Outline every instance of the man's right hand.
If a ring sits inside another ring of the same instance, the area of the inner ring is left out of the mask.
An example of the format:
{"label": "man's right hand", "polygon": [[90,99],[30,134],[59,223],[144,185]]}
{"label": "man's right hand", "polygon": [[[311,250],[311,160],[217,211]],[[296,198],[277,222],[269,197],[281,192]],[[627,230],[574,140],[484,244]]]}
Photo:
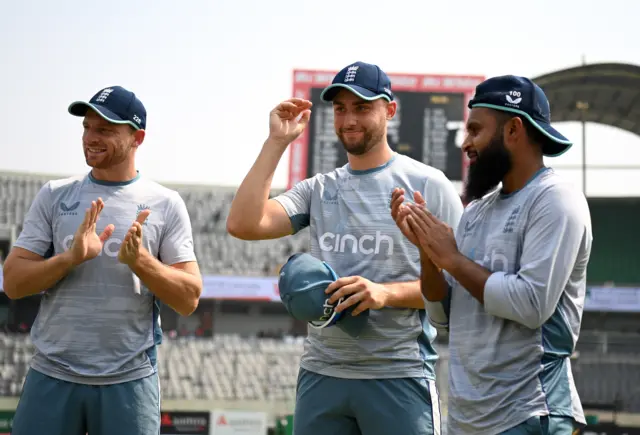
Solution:
{"label": "man's right hand", "polygon": [[269,124],[270,128],[269,141],[277,143],[286,148],[292,142],[302,133],[308,124],[311,114],[311,109],[312,103],[308,100],[296,98],[292,98],[281,103],[271,111]]}
{"label": "man's right hand", "polygon": [[100,253],[106,240],[113,234],[115,227],[110,223],[99,236],[96,231],[97,221],[101,212],[104,207],[104,201],[99,197],[97,201],[92,201],[91,207],[86,211],[84,220],[78,228],[74,236],[72,245],[69,251],[73,264],[77,265],[97,257]]}

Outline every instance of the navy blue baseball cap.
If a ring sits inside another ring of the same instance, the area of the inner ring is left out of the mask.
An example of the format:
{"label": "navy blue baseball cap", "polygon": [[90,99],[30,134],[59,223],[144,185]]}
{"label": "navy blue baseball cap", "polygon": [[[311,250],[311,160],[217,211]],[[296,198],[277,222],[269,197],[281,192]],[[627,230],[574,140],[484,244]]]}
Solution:
{"label": "navy blue baseball cap", "polygon": [[320,329],[335,326],[354,338],[358,337],[368,322],[369,309],[356,316],[350,315],[357,304],[339,313],[335,311],[336,306],[345,299],[342,298],[332,305],[328,301],[331,296],[325,293],[326,288],[333,282],[338,279],[338,275],[327,263],[320,260],[307,253],[298,253],[291,256],[283,266],[278,281],[280,297],[290,315],[298,320],[307,322],[313,328]]}
{"label": "navy blue baseball cap", "polygon": [[90,108],[97,112],[100,116],[111,123],[120,124],[128,124],[137,130],[144,130],[146,127],[146,120],[147,114],[144,106],[134,93],[120,86],[110,86],[99,91],[88,102],[80,101],[73,102],[68,109],[69,113],[75,116],[84,117]]}
{"label": "navy blue baseball cap", "polygon": [[393,101],[394,97],[391,88],[391,82],[387,74],[376,65],[366,63],[358,61],[342,69],[334,78],[331,84],[323,90],[320,97],[323,101],[328,102],[332,101],[341,88],[348,89],[359,97],[365,100],[372,101],[380,98],[384,98],[389,101]]}
{"label": "navy blue baseball cap", "polygon": [[483,107],[513,113],[524,117],[548,139],[542,146],[543,154],[547,156],[558,156],[564,153],[573,145],[571,141],[551,126],[550,107],[547,97],[542,89],[528,78],[510,75],[489,78],[477,86],[475,94],[468,104],[468,108]]}

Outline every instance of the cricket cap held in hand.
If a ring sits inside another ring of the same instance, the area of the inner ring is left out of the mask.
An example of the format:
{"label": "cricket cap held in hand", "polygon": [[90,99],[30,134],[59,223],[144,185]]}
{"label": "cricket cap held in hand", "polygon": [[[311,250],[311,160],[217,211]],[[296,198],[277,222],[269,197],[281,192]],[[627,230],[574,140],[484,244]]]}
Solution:
{"label": "cricket cap held in hand", "polygon": [[327,263],[320,260],[307,253],[298,253],[291,256],[283,266],[280,272],[278,285],[281,299],[290,315],[298,320],[306,322],[313,328],[320,329],[336,326],[352,337],[358,337],[368,322],[369,309],[356,316],[350,315],[357,304],[340,313],[335,311],[336,306],[345,299],[341,299],[332,305],[328,301],[331,295],[325,293],[326,288],[332,283],[338,279],[338,275]]}

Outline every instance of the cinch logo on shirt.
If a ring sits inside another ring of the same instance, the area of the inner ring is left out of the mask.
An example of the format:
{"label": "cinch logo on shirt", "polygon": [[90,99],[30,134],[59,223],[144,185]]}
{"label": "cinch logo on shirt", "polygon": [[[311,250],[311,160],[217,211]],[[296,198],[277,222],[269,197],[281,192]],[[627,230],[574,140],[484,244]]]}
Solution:
{"label": "cinch logo on shirt", "polygon": [[[100,257],[103,253],[109,257],[117,258],[123,240],[113,237],[111,237],[104,243],[103,248],[99,255]],[[74,235],[67,235],[63,240],[62,244],[64,251],[68,251],[71,247],[73,241]]]}
{"label": "cinch logo on shirt", "polygon": [[383,234],[379,231],[376,231],[375,237],[372,235],[364,235],[358,238],[350,234],[339,234],[328,232],[321,235],[318,240],[320,248],[326,252],[339,252],[341,253],[350,252],[354,254],[361,253],[366,255],[377,254],[386,249],[388,255],[393,254],[394,243],[393,238]]}

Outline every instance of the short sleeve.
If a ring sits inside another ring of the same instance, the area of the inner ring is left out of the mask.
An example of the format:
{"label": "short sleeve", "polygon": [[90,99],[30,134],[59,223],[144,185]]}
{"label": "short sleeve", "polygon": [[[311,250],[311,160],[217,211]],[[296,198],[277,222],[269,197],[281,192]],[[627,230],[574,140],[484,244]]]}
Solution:
{"label": "short sleeve", "polygon": [[196,261],[191,222],[186,205],[178,193],[172,196],[167,210],[163,235],[159,249],[159,256],[162,263],[169,265],[186,262]]}
{"label": "short sleeve", "polygon": [[53,250],[53,235],[52,218],[53,214],[51,184],[48,181],[39,191],[33,201],[24,219],[22,231],[13,246],[25,249],[43,257],[49,257]]}
{"label": "short sleeve", "polygon": [[451,227],[455,233],[464,210],[461,198],[452,182],[442,173],[442,176],[430,178],[425,185],[425,190],[423,194],[428,210],[437,218]]}
{"label": "short sleeve", "polygon": [[291,221],[294,234],[308,226],[310,222],[310,216],[311,200],[315,178],[313,177],[301,181],[297,183],[289,190],[273,198],[276,201],[281,204],[287,213]]}

